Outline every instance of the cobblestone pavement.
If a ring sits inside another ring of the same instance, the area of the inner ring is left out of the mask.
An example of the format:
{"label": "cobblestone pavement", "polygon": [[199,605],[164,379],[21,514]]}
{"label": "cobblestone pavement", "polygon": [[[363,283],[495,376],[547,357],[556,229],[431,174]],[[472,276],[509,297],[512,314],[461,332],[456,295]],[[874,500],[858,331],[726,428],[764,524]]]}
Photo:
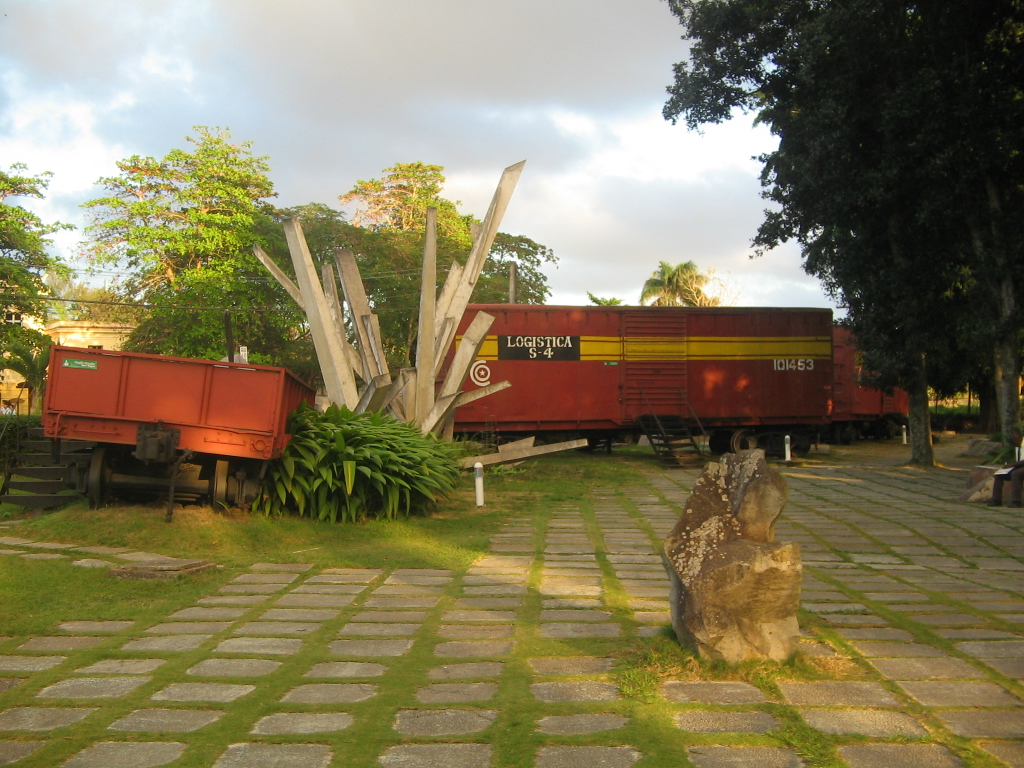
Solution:
{"label": "cobblestone pavement", "polygon": [[[464,572],[423,569],[374,570],[261,563],[156,625],[78,621],[72,615],[48,637],[0,637],[0,765],[64,765],[74,768],[174,766],[180,758],[196,765],[296,768],[349,764],[345,745],[369,743],[379,765],[406,768],[486,768],[503,764],[491,741],[504,728],[530,733],[534,765],[546,768],[643,766],[652,745],[635,742],[645,708],[620,693],[612,665],[623,647],[663,631],[668,621],[667,584],[656,546],[673,525],[697,473],[650,470],[641,484],[593,489],[587,498],[555,505],[545,519],[509,517],[491,541],[490,551]],[[955,503],[964,475],[889,467],[820,467],[787,469],[791,497],[776,537],[801,542],[805,563],[805,654],[850,659],[867,671],[862,679],[753,684],[728,681],[669,681],[659,690],[693,766],[804,766],[804,756],[771,736],[786,716],[826,734],[851,734],[837,754],[851,768],[983,765],[1024,765],[1024,539],[1020,512]],[[133,553],[11,537],[0,538],[5,556],[86,559],[96,568]],[[204,728],[216,732],[218,747],[197,758],[189,736]],[[106,730],[102,739],[81,737],[86,724]],[[516,713],[527,706],[531,713],[526,724]],[[3,706],[18,693],[19,706]]]}

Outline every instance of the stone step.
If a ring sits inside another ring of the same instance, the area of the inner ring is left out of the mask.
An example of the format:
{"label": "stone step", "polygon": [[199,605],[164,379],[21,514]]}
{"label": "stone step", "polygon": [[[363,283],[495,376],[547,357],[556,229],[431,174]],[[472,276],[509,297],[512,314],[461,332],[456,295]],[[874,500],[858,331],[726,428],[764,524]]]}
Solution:
{"label": "stone step", "polygon": [[13,469],[13,474],[17,476],[42,480],[62,480],[66,469],[62,466],[24,466]]}
{"label": "stone step", "polygon": [[16,455],[17,460],[22,463],[31,465],[48,467],[59,466],[63,466],[72,463],[86,464],[90,458],[90,453],[61,453],[55,463],[51,453],[23,452],[19,451]]}
{"label": "stone step", "polygon": [[30,479],[26,480],[11,480],[8,484],[8,490],[14,490],[23,491],[36,494],[55,494],[69,488],[61,479],[57,480],[45,479]]}
{"label": "stone step", "polygon": [[27,493],[25,494],[7,494],[0,496],[0,501],[17,505],[32,509],[48,509],[78,501],[82,498],[79,494],[35,494]]}

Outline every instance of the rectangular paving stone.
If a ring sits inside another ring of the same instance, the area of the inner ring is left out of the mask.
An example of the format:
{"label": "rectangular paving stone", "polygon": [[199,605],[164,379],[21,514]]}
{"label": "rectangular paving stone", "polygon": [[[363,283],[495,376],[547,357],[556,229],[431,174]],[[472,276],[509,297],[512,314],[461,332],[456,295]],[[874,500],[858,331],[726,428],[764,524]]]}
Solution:
{"label": "rectangular paving stone", "polygon": [[228,653],[262,655],[292,655],[299,652],[302,647],[302,641],[298,639],[266,637],[238,637],[227,639],[219,643],[214,652],[219,653]]}
{"label": "rectangular paving stone", "polygon": [[275,601],[275,606],[286,607],[329,608],[342,608],[351,604],[356,598],[352,595],[308,594],[299,594],[291,593],[283,596]]}
{"label": "rectangular paving stone", "polygon": [[347,576],[360,579],[371,580],[382,574],[384,570],[378,569],[356,568],[328,568],[323,571],[324,575]]}
{"label": "rectangular paving stone", "polygon": [[298,686],[289,691],[282,699],[283,702],[291,703],[316,704],[352,703],[364,701],[373,697],[377,694],[377,686],[363,683],[326,683],[322,684],[307,684]]}
{"label": "rectangular paving stone", "polygon": [[220,719],[225,713],[213,710],[160,709],[137,709],[108,726],[109,730],[133,732],[193,732]]}
{"label": "rectangular paving stone", "polygon": [[43,746],[47,742],[37,741],[30,741],[20,742],[6,741],[0,743],[0,765],[9,765],[17,762],[27,757]]}
{"label": "rectangular paving stone", "polygon": [[455,743],[451,744],[409,744],[389,747],[377,760],[385,768],[490,768],[492,764],[492,747],[488,744]]}
{"label": "rectangular paving stone", "polygon": [[963,660],[948,657],[946,658],[904,658],[874,659],[869,662],[885,676],[893,680],[959,679],[982,678],[986,675]]}
{"label": "rectangular paving stone", "polygon": [[149,674],[167,662],[163,659],[107,659],[79,669],[74,670],[76,674],[121,674],[142,675]]}
{"label": "rectangular paving stone", "polygon": [[213,636],[209,634],[195,634],[191,635],[180,635],[144,638],[132,640],[122,646],[122,650],[131,651],[171,651],[176,652],[193,650],[197,648],[204,642]]}
{"label": "rectangular paving stone", "polygon": [[0,671],[7,672],[21,671],[30,672],[42,671],[50,669],[56,666],[65,660],[67,656],[0,656]]}
{"label": "rectangular paving stone", "polygon": [[439,666],[431,669],[428,673],[428,678],[434,680],[446,680],[485,677],[495,677],[500,675],[504,667],[503,662],[469,662],[463,663]]}
{"label": "rectangular paving stone", "polygon": [[268,595],[279,591],[284,588],[285,584],[229,584],[221,587],[218,591],[222,593],[231,594],[261,594]]}
{"label": "rectangular paving stone", "polygon": [[222,607],[218,608],[196,607],[190,607],[171,614],[168,618],[176,620],[211,621],[221,621],[234,619],[238,618],[246,613],[247,609],[241,608]]}
{"label": "rectangular paving stone", "polygon": [[894,765],[903,768],[960,768],[963,764],[959,758],[946,748],[936,744],[858,744],[840,747],[838,753],[850,768],[889,768]]}
{"label": "rectangular paving stone", "polygon": [[590,610],[568,609],[543,609],[540,615],[540,621],[545,622],[599,622],[611,620],[612,614],[607,611]]}
{"label": "rectangular paving stone", "polygon": [[259,620],[264,621],[313,622],[320,622],[329,620],[338,616],[341,611],[335,610],[307,608],[273,608],[260,615]]}
{"label": "rectangular paving stone", "polygon": [[105,641],[108,638],[96,637],[67,636],[65,637],[38,637],[32,638],[18,646],[18,650],[37,651],[71,651],[91,648]]}
{"label": "rectangular paving stone", "polygon": [[818,706],[876,707],[892,707],[899,706],[899,702],[879,683],[852,681],[819,681],[807,683],[781,682],[777,684],[787,701],[795,705]]}
{"label": "rectangular paving stone", "polygon": [[[442,594],[442,587],[408,585],[386,584],[377,588],[373,593],[376,596],[433,596]],[[515,585],[506,587],[473,587],[466,588],[467,594],[469,589],[516,589]],[[525,587],[517,587],[521,589],[525,591]]]}
{"label": "rectangular paving stone", "polygon": [[320,629],[322,624],[307,622],[271,621],[254,621],[239,626],[234,630],[234,634],[241,635],[305,635],[313,633]]}
{"label": "rectangular paving stone", "polygon": [[459,609],[481,609],[485,610],[494,609],[512,609],[520,607],[523,601],[521,597],[496,597],[488,598],[458,598],[455,602],[455,607]]}
{"label": "rectangular paving stone", "polygon": [[907,691],[911,696],[925,706],[934,707],[1002,707],[1021,706],[1023,702],[995,683],[975,681],[906,681],[899,683],[900,687]]}
{"label": "rectangular paving stone", "polygon": [[515,613],[511,611],[485,610],[452,610],[444,613],[441,621],[448,622],[515,622]]}
{"label": "rectangular paving stone", "polygon": [[513,641],[495,640],[493,641],[453,641],[440,643],[434,647],[434,655],[441,657],[483,657],[504,655],[512,651]]}
{"label": "rectangular paving stone", "polygon": [[680,703],[687,702],[696,702],[710,704],[740,704],[761,703],[767,700],[761,690],[748,683],[733,681],[714,681],[692,682],[669,681],[662,684],[661,689],[667,701]]}
{"label": "rectangular paving stone", "polygon": [[101,742],[86,748],[64,763],[65,768],[155,768],[176,760],[183,753],[186,744],[174,742]]}
{"label": "rectangular paving stone", "polygon": [[213,768],[326,768],[333,758],[333,752],[328,746],[316,744],[271,744],[242,743],[230,745],[225,753],[214,763]]}
{"label": "rectangular paving stone", "polygon": [[419,689],[416,694],[417,701],[424,703],[458,703],[465,702],[486,701],[493,698],[498,689],[497,684],[481,682],[473,683],[440,683],[427,686]]}
{"label": "rectangular paving stone", "polygon": [[492,710],[443,709],[439,710],[401,710],[397,713],[393,727],[398,733],[409,736],[435,736],[458,735],[483,731],[493,723],[498,713]]}
{"label": "rectangular paving stone", "polygon": [[838,632],[844,637],[850,640],[894,640],[911,642],[914,638],[906,631],[894,628],[843,628]]}
{"label": "rectangular paving stone", "polygon": [[344,713],[280,713],[262,717],[255,725],[250,733],[260,735],[304,735],[336,732],[348,728],[354,721],[351,715]]}
{"label": "rectangular paving stone", "polygon": [[395,638],[393,639],[356,640],[337,640],[328,644],[328,649],[332,654],[342,656],[373,657],[394,657],[401,656],[408,652],[414,641],[409,639]]}
{"label": "rectangular paving stone", "polygon": [[521,585],[493,585],[489,586],[468,586],[463,588],[463,595],[468,597],[477,596],[492,596],[521,595],[526,594],[527,590],[525,586]]}
{"label": "rectangular paving stone", "polygon": [[412,610],[398,611],[363,611],[354,615],[351,620],[352,622],[369,623],[389,623],[393,622],[400,623],[425,621],[428,615],[426,611],[416,611]]}
{"label": "rectangular paving stone", "polygon": [[110,698],[117,698],[125,695],[147,682],[151,678],[136,676],[113,676],[109,677],[87,677],[73,678],[60,681],[42,689],[36,696],[42,698],[79,699]]}
{"label": "rectangular paving stone", "polygon": [[561,639],[565,638],[608,637],[621,637],[621,627],[617,624],[550,623],[541,625],[539,632],[540,637]]}
{"label": "rectangular paving stone", "polygon": [[155,625],[145,630],[146,634],[159,635],[184,635],[204,633],[217,633],[225,630],[232,626],[232,621],[204,621],[202,622],[168,622]]}
{"label": "rectangular paving stone", "polygon": [[[278,584],[283,585],[292,583],[298,578],[298,574],[272,573],[248,573],[240,575],[233,579],[231,583],[236,584]],[[313,577],[310,581],[317,578]]]}
{"label": "rectangular paving stone", "polygon": [[80,721],[98,709],[94,708],[51,708],[21,707],[0,712],[0,731],[48,731],[74,724]]}
{"label": "rectangular paving stone", "polygon": [[989,642],[967,642],[957,643],[957,648],[967,654],[983,658],[1024,658],[1024,639],[1020,640],[996,640]]}
{"label": "rectangular paving stone", "polygon": [[528,659],[528,663],[535,674],[550,675],[583,675],[602,674],[610,671],[614,663],[613,659],[597,657],[543,657]]}
{"label": "rectangular paving stone", "polygon": [[757,768],[801,768],[804,764],[795,751],[777,747],[739,747],[717,746],[688,747],[688,755],[695,768],[729,768],[743,766],[757,766]]}
{"label": "rectangular paving stone", "polygon": [[487,639],[495,639],[511,637],[515,630],[515,626],[511,624],[498,625],[480,624],[458,624],[454,625],[443,625],[438,628],[437,635],[442,638],[452,640]]}
{"label": "rectangular paving stone", "polygon": [[685,731],[699,733],[765,733],[778,729],[779,723],[774,716],[766,712],[727,712],[691,710],[676,713],[674,717],[677,727]]}
{"label": "rectangular paving stone", "polygon": [[250,606],[265,602],[269,598],[259,595],[216,595],[201,598],[196,602],[202,605],[246,605]]}
{"label": "rectangular paving stone", "polygon": [[354,595],[364,591],[365,586],[353,584],[313,584],[305,583],[295,588],[288,594],[315,594],[344,595],[342,594]]}
{"label": "rectangular paving stone", "polygon": [[255,686],[251,685],[212,683],[175,683],[167,686],[153,695],[151,699],[155,701],[202,702],[216,702],[223,703],[233,701],[255,690]]}
{"label": "rectangular paving stone", "polygon": [[369,608],[400,609],[415,609],[430,608],[435,607],[439,599],[438,597],[370,597],[364,602],[364,607]]}
{"label": "rectangular paving stone", "polygon": [[267,675],[275,671],[282,663],[264,659],[219,659],[215,658],[201,661],[186,670],[186,674],[193,676],[216,677],[255,677]]}
{"label": "rectangular paving stone", "polygon": [[261,562],[251,566],[249,570],[256,571],[284,572],[297,573],[302,573],[307,571],[312,568],[312,564],[286,563],[265,563]]}
{"label": "rectangular paving stone", "polygon": [[849,709],[814,709],[800,708],[800,714],[811,727],[824,733],[835,734],[856,734],[875,737],[903,736],[910,737],[927,736],[927,730],[911,716],[901,712],[881,710]]}
{"label": "rectangular paving stone", "polygon": [[386,666],[370,662],[354,662],[345,661],[341,662],[322,662],[315,665],[303,676],[309,678],[330,678],[375,677],[383,675],[387,670]]}
{"label": "rectangular paving stone", "polygon": [[422,625],[410,623],[348,623],[339,632],[339,636],[407,636],[415,634]]}
{"label": "rectangular paving stone", "polygon": [[914,658],[949,657],[944,652],[935,647],[916,643],[872,642],[861,641],[853,644],[861,653],[870,658],[888,657],[901,658]]}
{"label": "rectangular paving stone", "polygon": [[570,702],[607,701],[618,699],[619,695],[617,687],[610,683],[586,680],[567,682],[549,682],[535,683],[530,686],[532,694],[537,700],[549,703]]}
{"label": "rectangular paving stone", "polygon": [[67,632],[75,634],[96,634],[117,633],[131,628],[135,623],[134,621],[66,621],[58,624],[58,629]]}
{"label": "rectangular paving stone", "polygon": [[984,663],[996,669],[1000,672],[1008,677],[1018,679],[1024,679],[1024,659],[981,659]]}

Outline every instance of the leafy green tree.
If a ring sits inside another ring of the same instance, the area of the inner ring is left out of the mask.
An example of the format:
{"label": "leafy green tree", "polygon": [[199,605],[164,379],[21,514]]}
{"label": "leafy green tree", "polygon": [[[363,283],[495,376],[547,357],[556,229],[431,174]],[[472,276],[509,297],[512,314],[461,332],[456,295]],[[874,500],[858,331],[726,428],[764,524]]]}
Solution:
{"label": "leafy green tree", "polygon": [[612,297],[606,298],[599,297],[588,291],[587,294],[591,304],[598,306],[619,306],[623,305],[623,301],[620,299]]}
{"label": "leafy green tree", "polygon": [[47,251],[51,243],[49,235],[71,226],[58,223],[45,223],[35,214],[23,207],[12,203],[9,199],[20,197],[43,198],[52,174],[28,175],[24,164],[14,164],[6,171],[0,170],[0,289],[3,295],[3,310],[10,322],[0,323],[0,351],[12,349],[12,344],[42,345],[47,341],[43,334],[24,327],[18,321],[23,316],[42,317],[45,309],[42,297],[47,291],[43,277],[49,271],[67,275],[67,269],[62,260]]}
{"label": "leafy green tree", "polygon": [[[471,216],[457,213],[459,203],[441,197],[445,179],[442,166],[419,163],[400,164],[385,169],[382,179],[357,182],[353,189],[338,198],[342,203],[357,206],[351,224],[341,220],[341,214],[330,226],[336,237],[336,244],[350,248],[356,253],[371,302],[381,318],[381,327],[392,365],[409,365],[418,316],[419,291],[426,207],[432,206],[438,209],[438,265],[454,261],[464,264],[472,244],[471,227],[478,222]],[[553,251],[527,237],[498,232],[474,292],[473,301],[485,303],[506,303],[509,295],[509,265],[515,262],[517,273],[517,302],[522,303],[542,303],[551,295],[542,265],[558,263]],[[324,225],[323,210],[314,210],[312,218]],[[442,267],[439,283],[445,278]]]}
{"label": "leafy green tree", "polygon": [[717,306],[719,302],[717,298],[706,294],[704,288],[710,278],[700,272],[696,264],[690,261],[673,266],[663,261],[651,277],[645,283],[641,292],[640,303],[655,306],[689,306],[694,307]]}
{"label": "leafy green tree", "polygon": [[669,0],[692,42],[689,62],[678,64],[664,115],[671,120],[683,118],[690,127],[727,120],[738,110],[752,111],[780,137],[778,150],[763,156],[765,197],[774,202],[754,241],[760,251],[792,239],[801,244],[807,272],[821,277],[827,289],[849,308],[850,322],[868,356],[865,363],[911,392],[913,461],[932,464],[926,388],[954,363],[967,342],[961,334],[965,310],[981,318],[1001,386],[1000,407],[1003,426],[1016,422],[1020,291],[1024,233],[1018,213],[1024,201],[1024,134],[1018,129],[1024,119],[1024,6],[1015,0],[925,4],[894,0],[855,0],[843,3],[797,0],[766,5],[758,0]]}
{"label": "leafy green tree", "polygon": [[46,341],[37,346],[21,341],[11,343],[4,357],[0,359],[3,370],[10,370],[22,376],[26,386],[28,413],[40,412],[45,392],[46,381],[51,347],[47,338]]}
{"label": "leafy green tree", "polygon": [[99,180],[110,194],[84,204],[94,215],[87,232],[86,252],[98,263],[115,263],[124,266],[128,275],[119,287],[121,296],[151,305],[126,343],[126,348],[144,352],[216,359],[226,356],[224,310],[230,308],[234,341],[250,348],[250,361],[287,365],[310,375],[316,368],[304,317],[281,287],[268,274],[251,253],[252,244],[266,244],[276,210],[266,201],[274,195],[266,157],[253,156],[250,142],[231,143],[229,131],[199,126],[188,140],[195,148],[193,152],[173,148],[163,159],[134,156],[118,163],[120,175]]}

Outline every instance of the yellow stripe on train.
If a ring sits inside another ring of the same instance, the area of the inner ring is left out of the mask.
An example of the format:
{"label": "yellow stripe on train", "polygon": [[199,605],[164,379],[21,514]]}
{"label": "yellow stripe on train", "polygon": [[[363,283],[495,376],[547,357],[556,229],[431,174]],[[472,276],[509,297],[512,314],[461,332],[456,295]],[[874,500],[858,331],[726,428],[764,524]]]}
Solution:
{"label": "yellow stripe on train", "polygon": [[[580,361],[674,361],[697,360],[764,360],[788,358],[832,359],[832,340],[827,337],[614,337],[580,336]],[[498,359],[498,335],[490,335],[484,340],[477,359],[492,361]]]}

